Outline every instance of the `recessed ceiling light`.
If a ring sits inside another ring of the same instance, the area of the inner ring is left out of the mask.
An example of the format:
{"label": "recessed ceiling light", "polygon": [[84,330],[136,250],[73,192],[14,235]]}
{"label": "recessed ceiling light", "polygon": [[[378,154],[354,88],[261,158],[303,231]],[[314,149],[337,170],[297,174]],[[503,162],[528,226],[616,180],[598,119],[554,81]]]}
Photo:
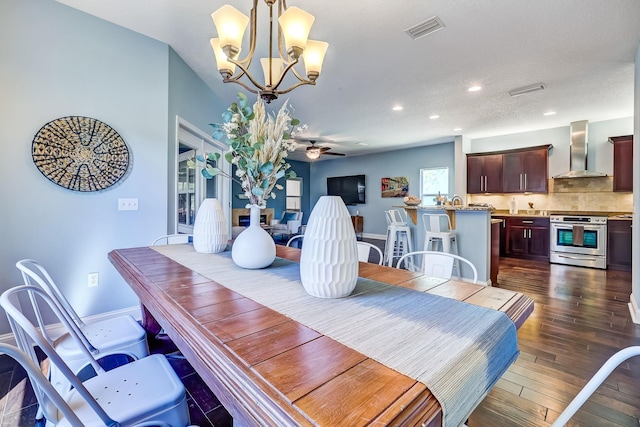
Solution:
{"label": "recessed ceiling light", "polygon": [[452,130],[457,132],[458,131],[462,131],[462,128],[455,128]]}
{"label": "recessed ceiling light", "polygon": [[476,86],[478,85],[470,87],[468,89],[469,92],[473,92],[480,91],[482,89],[481,86]]}
{"label": "recessed ceiling light", "polygon": [[403,107],[399,105],[395,105],[397,106],[393,106],[392,110],[395,111],[399,111],[403,110]]}
{"label": "recessed ceiling light", "polygon": [[437,119],[441,116],[437,115],[433,115],[429,116],[429,119]]}
{"label": "recessed ceiling light", "polygon": [[544,115],[545,116],[549,116],[554,115],[557,113],[554,111],[547,111],[549,112],[545,112]]}

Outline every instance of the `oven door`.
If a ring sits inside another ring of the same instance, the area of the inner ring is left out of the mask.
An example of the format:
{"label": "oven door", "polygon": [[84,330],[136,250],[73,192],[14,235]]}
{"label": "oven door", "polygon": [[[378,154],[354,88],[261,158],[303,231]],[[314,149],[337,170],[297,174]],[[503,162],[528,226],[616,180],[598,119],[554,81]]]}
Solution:
{"label": "oven door", "polygon": [[[551,252],[558,252],[602,256],[606,256],[606,225],[577,225],[557,223],[551,223]],[[582,234],[581,239],[578,234]]]}

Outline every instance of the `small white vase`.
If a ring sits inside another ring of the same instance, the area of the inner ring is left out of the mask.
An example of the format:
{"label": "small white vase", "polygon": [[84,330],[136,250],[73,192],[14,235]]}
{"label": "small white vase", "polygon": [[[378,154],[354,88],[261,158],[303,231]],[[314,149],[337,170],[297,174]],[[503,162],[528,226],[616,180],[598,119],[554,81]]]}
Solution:
{"label": "small white vase", "polygon": [[349,213],[341,197],[337,196],[322,196],[313,209],[309,218],[304,235],[300,260],[300,275],[303,286],[310,295],[323,298],[340,298],[350,295],[355,287],[358,276],[358,261],[356,236]]}
{"label": "small white vase", "polygon": [[250,225],[237,236],[232,245],[232,259],[236,265],[243,268],[250,269],[258,269],[267,267],[272,264],[275,259],[276,253],[275,243],[271,235],[260,226],[260,213],[261,209],[255,205],[250,205]]}
{"label": "small white vase", "polygon": [[194,224],[193,233],[193,244],[195,251],[202,253],[217,253],[225,251],[228,241],[228,237],[227,224],[222,207],[218,199],[212,198],[207,198],[201,204],[198,210]]}

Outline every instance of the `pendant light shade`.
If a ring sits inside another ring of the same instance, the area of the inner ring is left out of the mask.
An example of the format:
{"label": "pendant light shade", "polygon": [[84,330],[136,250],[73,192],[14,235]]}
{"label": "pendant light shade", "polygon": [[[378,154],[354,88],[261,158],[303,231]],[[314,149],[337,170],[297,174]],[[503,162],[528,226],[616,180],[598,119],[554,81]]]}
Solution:
{"label": "pendant light shade", "polygon": [[299,8],[295,7],[290,7],[284,11],[278,20],[285,39],[286,50],[293,59],[297,59],[304,50],[306,46],[309,33],[315,19],[315,17]]}
{"label": "pendant light shade", "polygon": [[230,5],[224,5],[212,14],[211,16],[218,33],[220,41],[220,46],[227,56],[232,59],[236,57],[240,50],[244,33],[249,22],[249,17],[248,17]]}
{"label": "pendant light shade", "polygon": [[320,75],[325,54],[328,48],[328,43],[320,41],[308,40],[306,49],[303,53],[303,59],[305,64],[306,74],[310,80],[315,80]]}

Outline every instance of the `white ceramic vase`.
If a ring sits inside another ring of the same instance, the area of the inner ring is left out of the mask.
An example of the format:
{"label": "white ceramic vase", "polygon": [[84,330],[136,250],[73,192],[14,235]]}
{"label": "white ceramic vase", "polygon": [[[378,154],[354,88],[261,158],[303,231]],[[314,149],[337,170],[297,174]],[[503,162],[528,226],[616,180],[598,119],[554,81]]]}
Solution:
{"label": "white ceramic vase", "polygon": [[228,241],[228,235],[227,224],[222,207],[218,199],[212,198],[207,198],[201,204],[196,215],[193,231],[193,246],[196,251],[202,253],[217,253],[225,251]]}
{"label": "white ceramic vase", "polygon": [[271,235],[260,226],[260,213],[261,209],[255,205],[250,205],[250,225],[237,236],[232,245],[232,258],[235,264],[242,268],[251,269],[258,269],[267,267],[272,264],[275,259],[276,253],[275,243]]}
{"label": "white ceramic vase", "polygon": [[300,274],[302,283],[307,293],[315,297],[328,298],[340,298],[350,295],[355,287],[358,276],[358,261],[356,236],[349,213],[341,197],[337,196],[321,196],[312,211],[307,224],[302,245],[300,264]]}

